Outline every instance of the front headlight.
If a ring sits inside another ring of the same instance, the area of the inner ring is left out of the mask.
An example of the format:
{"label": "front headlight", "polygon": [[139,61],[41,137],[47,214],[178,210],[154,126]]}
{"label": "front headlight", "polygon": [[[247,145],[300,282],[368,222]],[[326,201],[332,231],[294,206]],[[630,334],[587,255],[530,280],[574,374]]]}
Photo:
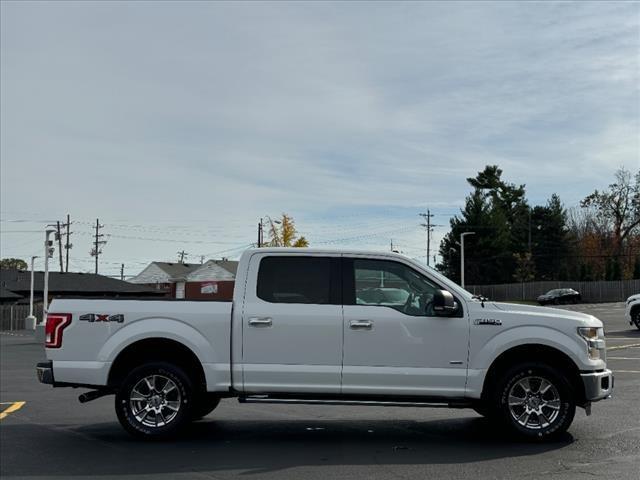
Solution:
{"label": "front headlight", "polygon": [[589,359],[596,360],[601,359],[601,354],[600,352],[605,350],[604,329],[596,327],[578,327],[578,333],[587,343]]}

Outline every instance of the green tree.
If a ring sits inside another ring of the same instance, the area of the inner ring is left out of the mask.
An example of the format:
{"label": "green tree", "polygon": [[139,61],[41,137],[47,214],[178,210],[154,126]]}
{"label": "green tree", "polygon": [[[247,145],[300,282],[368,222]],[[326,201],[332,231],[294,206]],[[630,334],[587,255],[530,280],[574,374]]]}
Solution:
{"label": "green tree", "polygon": [[297,236],[297,232],[293,218],[284,212],[280,219],[274,221],[269,216],[269,232],[270,238],[267,243],[268,246],[283,247],[308,247],[309,244],[307,240],[304,236]]}
{"label": "green tree", "polygon": [[509,252],[509,232],[504,214],[501,210],[494,207],[489,199],[477,188],[466,200],[465,208],[461,210],[460,216],[455,216],[450,221],[451,229],[441,242],[439,251],[443,262],[436,267],[454,281],[460,281],[460,248],[459,241],[461,232],[474,231],[475,235],[465,237],[465,276],[467,284],[480,283],[488,283],[505,280],[506,265],[511,261]]}
{"label": "green tree", "polygon": [[498,283],[511,281],[516,264],[514,253],[524,253],[527,249],[526,240],[528,236],[528,217],[529,209],[525,197],[525,186],[505,182],[502,178],[502,171],[497,165],[487,165],[483,171],[478,172],[477,176],[466,180],[475,189],[467,199],[460,217],[456,216],[451,221],[451,230],[443,240],[440,247],[440,254],[444,261],[436,267],[455,280],[459,280],[459,248],[457,244],[460,234],[465,231],[472,231],[476,234],[465,239],[465,277],[468,283]]}
{"label": "green tree", "polygon": [[28,265],[24,260],[16,258],[5,258],[0,260],[0,269],[9,269],[28,270]]}
{"label": "green tree", "polygon": [[531,251],[535,264],[538,279],[545,280],[558,280],[564,271],[565,273],[568,268],[567,264],[571,246],[571,240],[567,223],[567,213],[558,195],[553,194],[545,206],[535,206],[531,211],[531,221],[529,227],[531,231]]}
{"label": "green tree", "polygon": [[521,282],[527,282],[531,281],[535,279],[535,265],[531,253],[527,252],[520,254],[514,254],[514,258],[516,262],[516,268],[513,277],[516,281]]}
{"label": "green tree", "polygon": [[475,178],[468,178],[467,182],[478,191],[482,192],[485,197],[491,202],[493,208],[501,211],[504,216],[510,232],[511,248],[513,252],[522,252],[526,250],[526,244],[528,236],[528,224],[529,208],[525,196],[525,184],[518,185],[504,181],[502,177],[503,171],[496,165],[487,165],[483,171],[479,172]]}

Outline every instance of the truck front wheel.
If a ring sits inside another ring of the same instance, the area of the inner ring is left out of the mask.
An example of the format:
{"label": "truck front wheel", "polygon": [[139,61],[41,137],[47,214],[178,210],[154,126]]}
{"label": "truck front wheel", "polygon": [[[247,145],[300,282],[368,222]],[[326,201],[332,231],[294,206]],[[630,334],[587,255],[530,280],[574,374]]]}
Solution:
{"label": "truck front wheel", "polygon": [[206,416],[210,413],[219,405],[220,401],[220,397],[214,394],[210,393],[203,393],[194,399],[194,404],[192,410],[191,416],[192,420],[197,420]]}
{"label": "truck front wheel", "polygon": [[116,411],[119,421],[126,431],[135,436],[147,438],[159,438],[173,436],[192,418],[192,412],[193,390],[190,378],[177,366],[163,362],[153,362],[141,366],[131,371],[124,380],[116,394],[115,403]]}
{"label": "truck front wheel", "polygon": [[638,329],[640,329],[640,306],[632,309],[631,314],[631,318],[633,322]]}
{"label": "truck front wheel", "polygon": [[511,368],[501,377],[497,384],[495,403],[498,407],[499,420],[512,432],[523,438],[541,440],[553,438],[563,433],[568,429],[574,418],[576,405],[574,395],[569,381],[562,372],[541,363],[522,363]]}

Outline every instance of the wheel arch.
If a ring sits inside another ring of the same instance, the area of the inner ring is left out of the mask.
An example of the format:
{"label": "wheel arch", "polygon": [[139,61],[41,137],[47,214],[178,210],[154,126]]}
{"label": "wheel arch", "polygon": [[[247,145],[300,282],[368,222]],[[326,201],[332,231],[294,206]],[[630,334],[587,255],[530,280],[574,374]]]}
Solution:
{"label": "wheel arch", "polygon": [[585,405],[585,394],[579,368],[567,354],[556,348],[542,344],[524,344],[507,349],[494,359],[488,370],[483,383],[481,398],[487,400],[501,374],[505,373],[507,369],[518,363],[531,362],[533,361],[546,364],[555,369],[561,370],[566,376],[573,388],[576,398],[577,404],[581,406]]}
{"label": "wheel arch", "polygon": [[155,361],[162,361],[171,363],[182,368],[193,381],[195,386],[202,391],[206,391],[206,376],[201,362],[195,353],[188,347],[182,343],[173,339],[158,337],[151,337],[138,340],[128,345],[119,352],[112,363],[109,371],[107,383],[110,387],[118,388],[130,370],[142,364]]}

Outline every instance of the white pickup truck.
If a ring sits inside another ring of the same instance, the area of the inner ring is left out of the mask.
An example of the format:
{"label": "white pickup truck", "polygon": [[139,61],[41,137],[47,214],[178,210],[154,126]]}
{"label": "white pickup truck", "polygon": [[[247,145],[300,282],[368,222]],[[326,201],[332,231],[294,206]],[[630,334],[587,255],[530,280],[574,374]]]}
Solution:
{"label": "white pickup truck", "polygon": [[210,413],[224,397],[238,397],[240,402],[334,404],[393,406],[440,406],[473,409],[520,436],[544,440],[567,430],[579,405],[590,413],[591,403],[611,396],[614,376],[606,367],[603,323],[591,315],[549,308],[501,303],[474,296],[432,269],[395,253],[264,248],[247,250],[240,260],[232,302],[153,300],[53,300],[46,320],[46,362],[36,365],[39,381],[58,387],[85,387],[93,390],[80,396],[81,403],[108,394],[115,394],[115,408],[121,424],[130,433],[144,437],[172,436],[190,421]]}

